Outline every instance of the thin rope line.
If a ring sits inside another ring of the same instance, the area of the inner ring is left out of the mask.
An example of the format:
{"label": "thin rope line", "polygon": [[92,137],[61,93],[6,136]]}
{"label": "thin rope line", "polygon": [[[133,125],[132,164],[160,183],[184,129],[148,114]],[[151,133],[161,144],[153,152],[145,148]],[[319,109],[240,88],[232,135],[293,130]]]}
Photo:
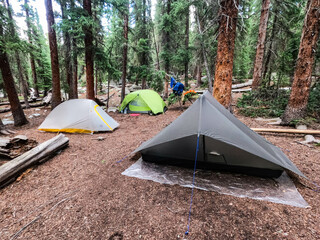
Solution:
{"label": "thin rope line", "polygon": [[190,226],[191,214],[193,199],[194,192],[194,188],[195,184],[194,185],[195,180],[195,176],[197,160],[199,148],[199,140],[200,134],[198,134],[197,139],[197,145],[195,159],[193,175],[192,186],[191,198],[190,203],[188,219],[187,228],[187,232],[186,230],[185,235],[188,235],[189,234]]}
{"label": "thin rope line", "polygon": [[115,163],[120,163],[131,155],[133,152],[130,153],[126,156],[120,160]]}
{"label": "thin rope line", "polygon": [[316,185],[316,189],[311,188],[311,190],[313,190],[315,192],[320,193],[320,187],[316,182],[310,181],[315,187]]}

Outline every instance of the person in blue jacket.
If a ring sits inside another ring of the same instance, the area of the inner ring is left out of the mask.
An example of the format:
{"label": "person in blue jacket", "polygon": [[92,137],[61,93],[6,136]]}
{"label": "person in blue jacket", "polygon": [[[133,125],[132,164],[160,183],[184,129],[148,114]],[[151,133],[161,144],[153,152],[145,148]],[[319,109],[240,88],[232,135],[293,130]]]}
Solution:
{"label": "person in blue jacket", "polygon": [[184,86],[181,82],[177,82],[173,77],[171,77],[170,86],[173,90],[173,93],[176,95],[181,96],[183,92],[184,88]]}

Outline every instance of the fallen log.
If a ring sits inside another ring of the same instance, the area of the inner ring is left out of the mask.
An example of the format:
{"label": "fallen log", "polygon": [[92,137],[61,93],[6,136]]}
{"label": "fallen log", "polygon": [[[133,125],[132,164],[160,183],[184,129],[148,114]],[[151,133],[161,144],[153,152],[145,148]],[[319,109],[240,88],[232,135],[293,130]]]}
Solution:
{"label": "fallen log", "polygon": [[243,88],[244,87],[251,86],[253,81],[254,80],[250,80],[247,82],[238,84],[234,84],[232,85],[232,89]]}
{"label": "fallen log", "polygon": [[[104,102],[108,102],[108,100],[112,98],[115,94],[115,92],[113,93],[109,96],[109,98],[104,99],[100,99],[100,101]],[[105,103],[104,105],[106,105]]]}
{"label": "fallen log", "polygon": [[[45,106],[46,103],[44,102],[40,102],[42,103],[30,104],[29,103],[30,108],[41,107],[41,106]],[[1,110],[0,108],[0,113],[3,113],[11,111],[11,108],[2,108]],[[21,109],[25,109],[27,107],[24,105],[20,106],[23,108]]]}
{"label": "fallen log", "polygon": [[252,88],[248,88],[246,89],[232,89],[232,91],[233,93],[246,92],[252,91]]}
{"label": "fallen log", "polygon": [[10,143],[10,138],[4,137],[0,137],[0,147],[2,147],[6,148]]}
{"label": "fallen log", "polygon": [[284,133],[301,134],[307,134],[316,135],[320,135],[320,130],[308,130],[290,129],[281,129],[257,128],[252,128],[250,129],[256,132],[265,132],[280,133]]}
{"label": "fallen log", "polygon": [[[30,103],[40,101],[42,101],[42,98],[36,98],[38,99],[33,99],[27,101]],[[10,102],[0,102],[0,106],[6,105],[10,105]],[[23,100],[21,100],[20,103],[23,104],[26,102]]]}
{"label": "fallen log", "polygon": [[6,131],[8,130],[3,129],[1,131],[0,129],[0,134],[5,135],[10,135],[10,132]]}
{"label": "fallen log", "polygon": [[4,165],[0,166],[0,188],[6,185],[16,178],[17,175],[26,169],[35,164],[44,162],[54,155],[57,151],[67,146],[70,140],[63,134],[59,134],[59,135],[41,144],[9,162],[5,163]]}

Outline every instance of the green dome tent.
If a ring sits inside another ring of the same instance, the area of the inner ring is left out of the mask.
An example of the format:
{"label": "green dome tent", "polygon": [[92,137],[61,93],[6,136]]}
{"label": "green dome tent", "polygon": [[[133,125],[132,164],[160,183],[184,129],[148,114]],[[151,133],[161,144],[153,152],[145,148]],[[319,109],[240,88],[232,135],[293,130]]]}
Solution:
{"label": "green dome tent", "polygon": [[125,113],[151,113],[155,115],[156,114],[163,113],[165,110],[166,106],[164,102],[158,93],[152,90],[138,90],[127,95],[124,99],[119,109],[120,112]]}

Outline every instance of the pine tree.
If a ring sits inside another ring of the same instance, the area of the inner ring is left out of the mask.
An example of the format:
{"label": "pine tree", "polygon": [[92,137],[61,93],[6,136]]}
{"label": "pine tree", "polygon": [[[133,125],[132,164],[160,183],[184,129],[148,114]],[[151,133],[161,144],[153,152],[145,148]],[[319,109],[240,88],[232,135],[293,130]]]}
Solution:
{"label": "pine tree", "polygon": [[[171,44],[171,34],[173,31],[173,26],[171,16],[171,0],[167,0],[165,4],[163,4],[163,13],[161,25],[161,31],[163,32],[162,43],[162,45],[163,43],[161,56],[164,62],[164,70],[168,77],[169,74],[170,76],[170,71],[171,57],[172,59],[171,53],[172,49]],[[164,97],[167,98],[168,96],[168,89],[169,85],[168,78],[167,76],[165,80],[164,93]]]}
{"label": "pine tree", "polygon": [[84,0],[83,3],[83,7],[88,18],[88,20],[86,26],[84,26],[84,31],[85,35],[84,39],[85,45],[85,52],[86,72],[86,98],[94,100],[95,96],[94,89],[94,67],[93,44],[92,25],[92,21],[91,23],[92,17],[91,0]]}
{"label": "pine tree", "polygon": [[152,74],[152,70],[150,65],[151,53],[151,36],[149,33],[152,31],[150,11],[150,2],[145,0],[136,0],[133,13],[135,17],[135,24],[134,33],[132,37],[132,41],[134,42],[134,46],[132,48],[136,57],[137,61],[132,64],[136,65],[136,75],[137,79],[141,79],[142,90],[146,88],[147,80],[150,76]]}
{"label": "pine tree", "polygon": [[255,90],[260,86],[262,78],[263,59],[264,55],[265,41],[266,37],[267,27],[269,12],[270,0],[262,0],[262,4],[260,20],[259,33],[258,38],[258,42],[256,52],[256,56],[255,60],[253,78],[252,89]]}
{"label": "pine tree", "polygon": [[320,10],[320,1],[314,0],[308,0],[303,28],[301,37],[300,44],[299,52],[294,75],[290,97],[289,101],[284,114],[283,113],[282,120],[283,124],[289,124],[292,120],[296,119],[300,119],[305,117],[310,91],[311,77],[314,60],[315,52],[317,48],[317,42],[319,37],[320,21],[320,16],[319,18]]}
{"label": "pine tree", "polygon": [[2,78],[6,92],[7,93],[10,104],[15,126],[21,126],[28,123],[21,106],[15,86],[14,81],[11,70],[5,46],[6,46],[5,38],[5,34],[4,23],[7,23],[6,25],[8,25],[8,18],[5,16],[4,12],[4,8],[5,7],[0,5],[0,69],[2,74]]}
{"label": "pine tree", "polygon": [[[72,76],[71,54],[71,41],[69,31],[69,29],[63,28],[62,27],[64,46],[64,64],[66,77],[66,81],[68,85],[68,89],[69,97],[74,98],[73,95]],[[62,24],[67,22],[68,17],[67,13],[69,9],[67,7],[67,1],[65,0],[60,0],[61,13],[62,17]]]}
{"label": "pine tree", "polygon": [[185,13],[186,18],[185,23],[185,51],[186,55],[184,61],[185,59],[184,67],[185,83],[185,87],[188,87],[188,83],[189,65],[189,31],[190,13],[189,7],[189,3],[187,3],[187,5]]}
{"label": "pine tree", "polygon": [[44,96],[46,96],[48,91],[52,86],[51,66],[50,61],[50,49],[48,45],[47,44],[47,39],[44,34],[42,27],[40,23],[38,14],[36,10],[34,10],[34,20],[32,23],[33,40],[35,44],[32,49],[33,53],[33,55],[37,64],[36,65],[36,70],[39,81],[38,82],[40,90],[44,90],[43,95]]}
{"label": "pine tree", "polygon": [[34,46],[34,44],[32,38],[32,30],[30,12],[29,2],[30,1],[26,0],[24,2],[24,7],[26,15],[27,33],[31,50],[30,53],[30,61],[32,73],[33,81],[33,85],[35,92],[35,96],[39,98],[38,82],[36,68],[35,61],[32,49]]}
{"label": "pine tree", "polygon": [[[24,77],[23,74],[24,71],[22,67],[21,60],[19,53],[17,49],[14,50],[16,51],[14,51],[18,69],[19,79],[23,95],[25,103],[26,108],[30,108],[28,100],[28,87]],[[7,6],[8,17],[10,22],[9,23],[10,33],[12,37],[15,41],[19,43],[21,41],[20,40],[16,32],[14,24],[12,9],[10,5],[9,0],[6,0]]]}
{"label": "pine tree", "polygon": [[125,96],[125,91],[127,72],[127,66],[128,48],[128,38],[129,20],[129,4],[127,1],[125,4],[125,8],[123,14],[123,34],[124,40],[122,64],[122,76],[121,80],[122,84],[121,93],[121,102],[122,102]]}
{"label": "pine tree", "polygon": [[61,99],[60,80],[59,67],[58,50],[57,46],[56,33],[54,27],[53,27],[55,23],[54,18],[52,7],[52,1],[50,0],[45,0],[46,9],[47,15],[48,29],[48,33],[50,49],[51,62],[52,76],[52,103],[51,105],[53,110],[57,105],[61,104]]}
{"label": "pine tree", "polygon": [[[206,69],[208,82],[208,89],[211,94],[213,90],[212,85],[212,80],[211,73],[209,67],[207,55],[204,44],[203,35],[203,24],[201,23],[199,15],[200,15],[199,10],[197,7],[196,11],[196,15],[197,27],[200,39],[199,40],[204,64]],[[201,78],[201,67],[202,66],[198,65],[199,69],[198,70],[198,83],[200,86]]]}
{"label": "pine tree", "polygon": [[232,78],[233,66],[234,48],[236,33],[236,27],[238,8],[238,1],[230,0],[224,0],[220,2],[221,6],[220,13],[220,20],[218,42],[218,50],[216,59],[215,74],[214,84],[213,95],[219,102],[221,104],[228,109],[230,108],[231,100],[231,94]]}

